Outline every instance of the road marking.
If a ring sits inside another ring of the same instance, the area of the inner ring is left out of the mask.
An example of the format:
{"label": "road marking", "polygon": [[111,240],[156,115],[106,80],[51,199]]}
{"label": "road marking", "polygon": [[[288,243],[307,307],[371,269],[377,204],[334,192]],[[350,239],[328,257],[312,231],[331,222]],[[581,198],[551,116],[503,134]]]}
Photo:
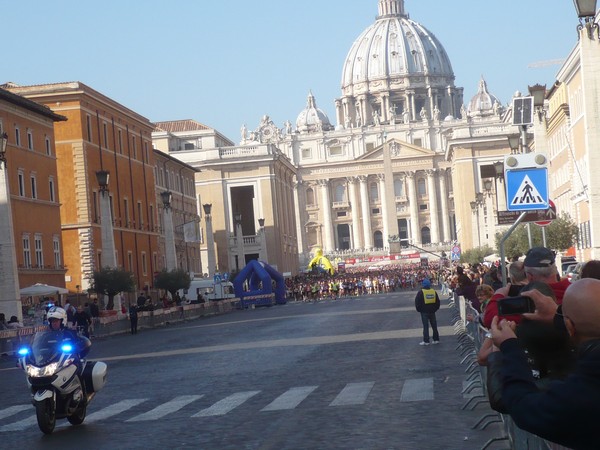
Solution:
{"label": "road marking", "polygon": [[32,405],[30,404],[28,405],[18,405],[12,406],[2,410],[0,410],[0,419],[6,418],[16,414],[23,411],[30,409],[32,409]]}
{"label": "road marking", "polygon": [[[276,339],[209,346],[196,347],[145,353],[121,355],[119,356],[100,356],[95,359],[106,362],[124,360],[132,360],[144,358],[151,358],[171,356],[218,352],[241,350],[259,349],[285,347],[302,346],[313,346],[334,344],[341,343],[364,342],[379,340],[394,340],[406,338],[422,338],[422,328],[416,328],[412,329],[403,329],[362,333],[357,333],[342,335],[315,336],[296,338],[280,339]],[[440,336],[454,336],[454,326],[444,326],[438,328]]]}
{"label": "road marking", "polygon": [[105,419],[115,415],[117,415],[131,408],[148,400],[149,399],[130,399],[128,400],[124,400],[104,408],[88,416],[85,421],[86,423],[90,423]]}
{"label": "road marking", "polygon": [[261,392],[259,391],[247,391],[234,394],[221,400],[210,407],[203,410],[191,416],[192,417],[207,417],[224,415],[239,406],[252,397]]}
{"label": "road marking", "polygon": [[417,401],[432,400],[434,399],[433,390],[433,378],[424,378],[422,379],[410,379],[405,381],[402,390],[400,401],[404,402]]}
{"label": "road marking", "polygon": [[305,386],[303,387],[295,387],[290,389],[278,397],[272,402],[261,410],[262,411],[290,410],[295,408],[319,386]]}
{"label": "road marking", "polygon": [[160,405],[152,410],[129,419],[125,422],[135,422],[156,420],[181,409],[185,406],[203,397],[203,395],[189,395],[187,396],[179,396],[170,401]]}
{"label": "road marking", "polygon": [[36,424],[37,424],[37,419],[35,415],[22,420],[0,427],[0,432],[13,431],[20,431],[25,429]]}
{"label": "road marking", "polygon": [[374,385],[374,382],[364,382],[360,383],[349,383],[344,388],[330,404],[329,406],[336,406],[359,405],[365,402]]}

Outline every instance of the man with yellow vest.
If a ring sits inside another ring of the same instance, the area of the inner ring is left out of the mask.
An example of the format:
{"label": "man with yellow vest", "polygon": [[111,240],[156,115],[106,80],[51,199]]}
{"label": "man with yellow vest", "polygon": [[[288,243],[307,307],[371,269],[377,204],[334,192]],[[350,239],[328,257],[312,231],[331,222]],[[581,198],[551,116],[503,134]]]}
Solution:
{"label": "man with yellow vest", "polygon": [[430,345],[429,325],[430,323],[433,331],[433,344],[439,344],[439,335],[437,327],[436,312],[440,307],[440,300],[436,291],[431,288],[431,283],[429,279],[425,278],[422,283],[422,289],[419,290],[415,298],[415,305],[416,309],[421,315],[423,327],[423,340],[419,345]]}

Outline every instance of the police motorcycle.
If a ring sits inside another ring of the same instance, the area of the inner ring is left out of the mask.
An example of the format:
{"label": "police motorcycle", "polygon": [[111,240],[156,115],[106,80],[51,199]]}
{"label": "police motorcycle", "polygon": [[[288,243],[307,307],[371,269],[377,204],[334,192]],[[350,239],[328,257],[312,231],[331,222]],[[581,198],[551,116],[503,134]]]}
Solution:
{"label": "police motorcycle", "polygon": [[20,348],[18,365],[26,372],[27,382],[31,390],[32,402],[35,407],[38,426],[43,433],[51,434],[55,428],[56,420],[65,418],[73,425],[80,425],[85,419],[88,404],[106,382],[107,366],[102,362],[89,362],[84,359],[92,343],[87,338],[77,335],[74,331],[63,328],[68,319],[65,310],[59,307],[51,307],[46,315],[50,325],[47,330],[36,333],[30,346]]}

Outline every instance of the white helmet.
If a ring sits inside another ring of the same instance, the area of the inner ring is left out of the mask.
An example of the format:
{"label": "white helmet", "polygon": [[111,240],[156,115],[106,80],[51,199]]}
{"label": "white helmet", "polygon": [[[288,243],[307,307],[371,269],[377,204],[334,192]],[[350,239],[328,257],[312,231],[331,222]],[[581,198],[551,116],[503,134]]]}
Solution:
{"label": "white helmet", "polygon": [[67,314],[65,310],[63,308],[54,306],[48,310],[47,317],[48,321],[50,321],[50,319],[57,319],[61,320],[61,325],[65,324],[67,320]]}

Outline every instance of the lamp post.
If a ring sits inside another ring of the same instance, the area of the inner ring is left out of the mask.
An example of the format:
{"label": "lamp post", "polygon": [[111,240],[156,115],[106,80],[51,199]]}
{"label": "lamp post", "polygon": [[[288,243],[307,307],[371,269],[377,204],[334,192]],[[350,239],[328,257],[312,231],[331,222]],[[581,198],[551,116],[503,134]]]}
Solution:
{"label": "lamp post", "polygon": [[480,234],[479,213],[479,205],[478,201],[475,200],[470,202],[470,206],[473,214],[475,216],[475,220],[473,221],[474,225],[473,235],[477,234],[478,240],[478,247],[482,246],[481,245]]}
{"label": "lamp post", "polygon": [[214,244],[214,236],[212,228],[212,218],[211,214],[212,204],[204,204],[203,208],[205,215],[206,242],[207,248],[207,254],[208,276],[212,279],[215,274],[216,270],[216,258]]}
{"label": "lamp post", "polygon": [[592,40],[594,30],[598,34],[598,38],[600,41],[600,30],[598,24],[594,22],[597,10],[597,0],[574,0],[574,3],[579,20],[579,24],[577,27],[579,37],[581,35],[581,31],[585,28],[589,39]]}
{"label": "lamp post", "polygon": [[265,231],[264,225],[265,223],[265,219],[263,218],[259,218],[258,221],[260,229],[259,231],[260,235],[260,249],[259,260],[262,261],[267,262],[268,258],[267,251],[267,247]]}
{"label": "lamp post", "polygon": [[7,164],[6,154],[8,141],[8,135],[2,132],[0,135],[0,230],[4,230],[0,235],[0,266],[3,270],[0,270],[0,311],[4,313],[8,318],[15,314],[21,323],[22,320],[22,310],[19,292],[19,287],[17,263],[12,215],[10,200],[10,192],[8,178],[6,170]]}
{"label": "lamp post", "polygon": [[175,244],[174,228],[171,204],[172,196],[172,191],[162,191],[160,194],[163,205],[164,231],[166,267],[167,271],[171,271],[177,269],[177,260]]}
{"label": "lamp post", "polygon": [[243,266],[244,262],[244,247],[242,225],[242,214],[238,212],[234,214],[235,231],[236,239],[237,256],[236,261],[236,269],[238,273]]}

